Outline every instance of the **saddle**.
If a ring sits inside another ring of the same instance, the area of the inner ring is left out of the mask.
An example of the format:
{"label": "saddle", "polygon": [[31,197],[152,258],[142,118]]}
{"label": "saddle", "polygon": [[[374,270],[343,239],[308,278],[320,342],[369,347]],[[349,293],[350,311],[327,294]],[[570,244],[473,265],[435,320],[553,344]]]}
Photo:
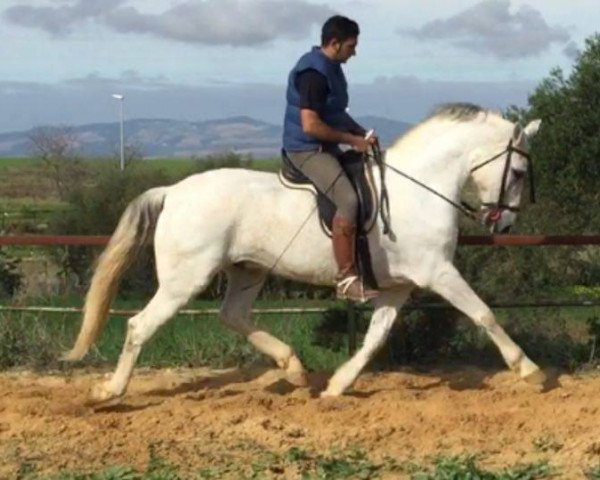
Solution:
{"label": "saddle", "polygon": [[[376,222],[380,206],[371,165],[359,152],[348,150],[338,157],[342,168],[356,191],[359,205],[356,222],[357,226],[356,245],[356,266],[362,278],[369,288],[377,289],[378,287],[373,271],[367,234],[373,229]],[[282,164],[279,174],[279,179],[284,186],[293,189],[304,189],[310,191],[315,195],[321,228],[326,235],[331,238],[332,221],[336,211],[335,204],[322,192],[317,189],[311,181],[291,162],[286,152],[282,148]]]}

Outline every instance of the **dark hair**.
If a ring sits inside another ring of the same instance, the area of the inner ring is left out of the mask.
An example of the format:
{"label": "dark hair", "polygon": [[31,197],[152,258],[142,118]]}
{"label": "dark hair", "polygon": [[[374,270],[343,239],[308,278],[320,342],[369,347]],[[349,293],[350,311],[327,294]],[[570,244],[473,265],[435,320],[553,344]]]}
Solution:
{"label": "dark hair", "polygon": [[321,36],[321,45],[324,46],[328,44],[331,40],[335,39],[342,42],[350,38],[358,37],[359,33],[359,27],[356,22],[346,17],[340,15],[336,15],[331,17],[323,24]]}

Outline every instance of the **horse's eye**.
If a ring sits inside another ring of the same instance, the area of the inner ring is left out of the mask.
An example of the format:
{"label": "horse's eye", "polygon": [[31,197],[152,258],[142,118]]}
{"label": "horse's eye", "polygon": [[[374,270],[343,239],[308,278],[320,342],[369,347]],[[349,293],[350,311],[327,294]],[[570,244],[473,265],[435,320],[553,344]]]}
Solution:
{"label": "horse's eye", "polygon": [[513,169],[512,169],[512,173],[516,181],[517,180],[520,180],[525,177],[526,171],[523,170]]}

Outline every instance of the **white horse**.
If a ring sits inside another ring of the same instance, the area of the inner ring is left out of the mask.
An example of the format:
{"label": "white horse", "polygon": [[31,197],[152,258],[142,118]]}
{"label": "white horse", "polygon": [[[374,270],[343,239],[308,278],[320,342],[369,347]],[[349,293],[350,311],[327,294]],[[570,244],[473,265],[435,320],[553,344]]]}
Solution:
{"label": "white horse", "polygon": [[[141,246],[153,238],[158,281],[157,292],[141,312],[129,319],[127,335],[116,370],[110,379],[96,386],[92,394],[97,401],[123,396],[135,364],[143,344],[191,298],[207,287],[216,273],[225,270],[228,282],[219,317],[225,325],[244,335],[260,351],[273,358],[291,384],[306,385],[305,370],[292,348],[251,322],[251,307],[270,269],[275,263],[274,273],[293,280],[322,285],[335,285],[336,269],[330,239],[323,234],[314,210],[314,197],[310,192],[282,187],[276,174],[238,169],[219,169],[188,177],[175,185],[150,189],[129,204],[104,252],[100,257],[86,299],[82,326],[73,349],[64,356],[69,360],[82,359],[99,335],[118,287],[119,278]],[[526,381],[541,383],[545,376],[498,324],[492,312],[464,280],[452,263],[457,241],[458,210],[438,195],[393,172],[392,168],[404,172],[451,201],[459,202],[462,188],[470,176],[477,185],[483,219],[494,210],[494,229],[504,231],[515,221],[515,209],[520,203],[527,163],[528,139],[538,131],[540,121],[533,121],[523,129],[497,114],[472,105],[448,105],[401,137],[385,154],[393,236],[382,236],[380,224],[369,235],[373,267],[382,294],[373,301],[374,310],[362,347],[335,372],[321,396],[338,396],[346,390],[385,341],[403,303],[415,287],[427,288],[437,293],[483,328],[495,343],[508,366]],[[501,187],[503,200],[498,208]]]}

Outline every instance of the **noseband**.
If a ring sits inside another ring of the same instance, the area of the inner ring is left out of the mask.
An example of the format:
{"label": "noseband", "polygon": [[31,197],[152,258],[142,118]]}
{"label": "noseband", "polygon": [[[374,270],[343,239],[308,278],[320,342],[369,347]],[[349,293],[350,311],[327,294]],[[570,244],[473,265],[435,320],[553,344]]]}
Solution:
{"label": "noseband", "polygon": [[529,178],[530,192],[530,202],[534,204],[536,200],[535,195],[533,171],[533,165],[531,161],[531,157],[529,153],[513,146],[513,141],[511,138],[505,150],[491,158],[477,165],[471,169],[471,173],[476,171],[501,157],[507,153],[498,200],[496,203],[490,202],[483,202],[482,205],[491,209],[500,210],[508,210],[512,212],[517,212],[521,209],[517,206],[508,205],[505,201],[507,183],[510,170],[512,153],[514,152],[524,157],[527,162],[527,174]]}

